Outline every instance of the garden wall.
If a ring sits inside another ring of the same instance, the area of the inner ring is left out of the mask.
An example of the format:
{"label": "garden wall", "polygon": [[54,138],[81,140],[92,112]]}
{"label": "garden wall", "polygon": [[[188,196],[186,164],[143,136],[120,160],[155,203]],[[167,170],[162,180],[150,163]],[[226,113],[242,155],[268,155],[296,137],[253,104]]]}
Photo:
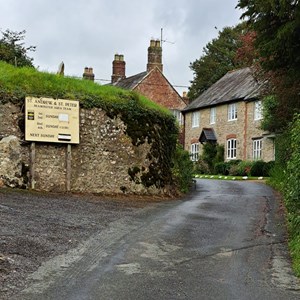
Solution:
{"label": "garden wall", "polygon": [[36,190],[62,192],[66,191],[111,194],[126,193],[151,194],[166,193],[169,187],[158,188],[153,185],[148,188],[138,182],[139,174],[135,174],[134,181],[129,174],[129,169],[135,168],[146,173],[155,158],[149,155],[150,146],[147,141],[139,146],[134,146],[130,138],[126,133],[126,125],[119,117],[109,118],[105,111],[99,108],[87,109],[80,108],[80,143],[71,147],[66,144],[46,143],[33,143],[24,141],[24,105],[10,103],[0,104],[0,185],[16,187],[32,188]]}

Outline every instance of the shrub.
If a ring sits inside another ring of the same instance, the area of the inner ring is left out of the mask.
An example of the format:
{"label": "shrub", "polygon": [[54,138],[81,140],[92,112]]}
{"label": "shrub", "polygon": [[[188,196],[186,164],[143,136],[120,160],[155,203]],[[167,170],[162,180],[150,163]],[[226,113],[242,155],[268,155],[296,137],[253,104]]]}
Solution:
{"label": "shrub", "polygon": [[181,145],[177,145],[173,160],[173,165],[174,163],[172,170],[174,180],[181,192],[186,193],[189,189],[191,185],[193,177],[193,163],[190,159],[190,156],[188,151],[183,150]]}
{"label": "shrub", "polygon": [[239,170],[239,166],[237,165],[232,165],[231,167],[230,165],[229,174],[229,175],[234,176],[240,176]]}
{"label": "shrub", "polygon": [[259,160],[254,162],[250,172],[251,174],[251,176],[265,176],[264,171],[266,168],[266,163],[263,161]]}
{"label": "shrub", "polygon": [[210,169],[207,163],[200,157],[198,161],[194,163],[194,173],[197,174],[208,174],[210,173]]}
{"label": "shrub", "polygon": [[209,173],[212,173],[213,169],[214,161],[217,154],[217,150],[216,145],[217,144],[208,142],[203,144],[203,152],[201,157],[204,162],[208,165],[209,169]]}
{"label": "shrub", "polygon": [[285,169],[280,165],[276,162],[273,167],[269,170],[269,174],[270,178],[268,182],[271,186],[278,190],[282,192],[284,189],[284,184],[286,175],[285,174]]}
{"label": "shrub", "polygon": [[229,162],[218,162],[220,163],[216,163],[214,167],[214,173],[220,175],[227,175],[229,174],[229,170],[230,166],[228,163]]}
{"label": "shrub", "polygon": [[224,145],[221,145],[217,144],[216,147],[216,154],[214,159],[213,162],[214,165],[221,162],[224,162],[224,154],[225,148],[224,150]]}
{"label": "shrub", "polygon": [[275,167],[275,161],[268,161],[270,162],[266,162],[265,165],[263,172],[264,175],[263,176],[267,177],[271,176],[270,175],[271,170]]}
{"label": "shrub", "polygon": [[287,163],[286,174],[284,183],[285,189],[284,188],[285,202],[288,213],[288,221],[289,237],[290,239],[289,244],[293,261],[293,267],[297,275],[300,276],[300,171],[299,173],[300,167],[300,134],[299,136],[300,128],[300,114],[297,114],[291,127],[290,132],[291,140],[290,149],[291,153],[290,158]]}
{"label": "shrub", "polygon": [[250,176],[251,174],[251,169],[254,163],[251,161],[241,161],[240,163],[239,161],[238,168],[238,174],[235,175],[239,176]]}
{"label": "shrub", "polygon": [[291,130],[291,150],[292,150],[290,159],[287,163],[285,186],[286,186],[285,193],[286,203],[290,213],[294,213],[298,215],[297,222],[295,222],[295,225],[299,225],[298,230],[300,235],[300,171],[299,173],[300,167],[300,134],[299,136],[300,128],[300,114],[298,114],[295,120]]}
{"label": "shrub", "polygon": [[[204,172],[201,172],[202,175],[204,173],[209,174],[213,174],[214,172],[214,167],[217,163],[224,162],[224,147],[225,146],[214,143],[213,143],[208,142],[203,145],[203,152],[201,156],[201,160],[203,160],[199,163],[202,165]],[[208,170],[206,170],[206,167],[208,167]]]}

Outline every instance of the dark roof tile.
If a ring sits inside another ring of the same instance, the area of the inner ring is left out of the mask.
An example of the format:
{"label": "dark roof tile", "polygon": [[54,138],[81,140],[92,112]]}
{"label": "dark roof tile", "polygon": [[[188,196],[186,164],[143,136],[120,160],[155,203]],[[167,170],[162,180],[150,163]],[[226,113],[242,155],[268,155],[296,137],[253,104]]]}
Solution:
{"label": "dark roof tile", "polygon": [[146,77],[148,73],[146,71],[129,77],[124,79],[119,80],[112,84],[114,86],[116,86],[122,88],[131,90],[135,88],[137,84],[138,84]]}
{"label": "dark roof tile", "polygon": [[205,91],[197,98],[186,107],[183,111],[188,111],[195,110],[199,108],[207,107],[216,105],[231,101],[240,100],[249,100],[257,98],[263,85],[258,83],[255,79],[251,68],[247,67],[247,68],[240,69],[229,72],[220,79]]}

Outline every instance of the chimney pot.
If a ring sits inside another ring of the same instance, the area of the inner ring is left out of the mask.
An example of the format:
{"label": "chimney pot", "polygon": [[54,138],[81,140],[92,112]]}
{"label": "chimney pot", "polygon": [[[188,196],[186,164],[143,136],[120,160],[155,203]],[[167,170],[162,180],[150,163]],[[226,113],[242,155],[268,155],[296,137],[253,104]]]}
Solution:
{"label": "chimney pot", "polygon": [[124,55],[115,54],[114,59],[114,60],[112,63],[112,71],[111,82],[114,83],[118,81],[119,79],[123,79],[126,78],[125,71],[126,64],[124,60]]}
{"label": "chimney pot", "polygon": [[94,81],[94,78],[95,76],[93,72],[93,68],[89,67],[86,67],[84,68],[83,79],[88,80]]}
{"label": "chimney pot", "polygon": [[155,40],[153,38],[150,42],[150,47],[155,47]]}

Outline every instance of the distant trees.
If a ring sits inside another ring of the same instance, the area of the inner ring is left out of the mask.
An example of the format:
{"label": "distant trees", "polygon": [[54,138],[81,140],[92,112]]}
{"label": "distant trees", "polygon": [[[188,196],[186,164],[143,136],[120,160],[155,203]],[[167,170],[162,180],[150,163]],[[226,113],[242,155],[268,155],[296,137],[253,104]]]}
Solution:
{"label": "distant trees", "polygon": [[243,41],[242,37],[247,34],[248,30],[245,23],[242,23],[234,27],[226,27],[221,31],[219,31],[218,37],[209,42],[203,49],[204,54],[198,59],[190,64],[190,68],[194,74],[194,78],[191,82],[191,85],[189,89],[189,98],[193,100],[229,71],[238,68],[246,66],[253,63],[242,59],[237,59],[237,50],[244,45],[245,41]]}
{"label": "distant trees", "polygon": [[2,32],[2,37],[0,40],[0,60],[4,61],[10,64],[21,67],[24,66],[33,67],[33,58],[28,57],[28,52],[35,51],[36,47],[32,46],[26,47],[23,41],[24,40],[26,31],[24,30],[19,32],[15,32],[7,29],[6,31]]}

